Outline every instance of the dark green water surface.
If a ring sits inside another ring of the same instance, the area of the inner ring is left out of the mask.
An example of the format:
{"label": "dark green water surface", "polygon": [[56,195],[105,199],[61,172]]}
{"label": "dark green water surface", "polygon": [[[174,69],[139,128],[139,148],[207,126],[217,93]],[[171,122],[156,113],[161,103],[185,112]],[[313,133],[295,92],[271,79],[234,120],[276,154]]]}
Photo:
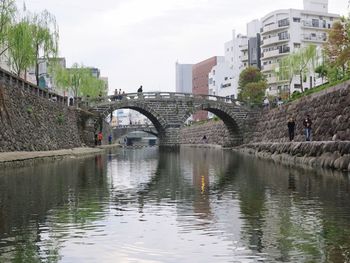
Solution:
{"label": "dark green water surface", "polygon": [[277,165],[273,163],[235,154],[229,151],[184,148],[178,153],[160,152],[155,148],[138,150],[120,149],[98,156],[81,159],[73,159],[27,168],[0,170],[0,262],[111,262],[124,263],[135,262],[148,263],[169,262],[173,263],[192,262],[350,262],[350,184],[348,175],[327,171],[309,171]]}

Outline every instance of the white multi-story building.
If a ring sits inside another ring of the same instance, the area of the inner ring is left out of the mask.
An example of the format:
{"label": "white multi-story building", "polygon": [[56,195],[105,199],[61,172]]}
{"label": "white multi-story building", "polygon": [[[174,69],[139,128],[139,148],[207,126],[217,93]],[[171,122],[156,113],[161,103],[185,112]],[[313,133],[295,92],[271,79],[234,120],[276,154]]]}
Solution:
{"label": "white multi-story building", "polygon": [[192,64],[179,64],[177,61],[176,64],[176,92],[181,93],[192,93]]}
{"label": "white multi-story building", "polygon": [[213,68],[209,74],[209,94],[214,95],[233,98],[237,98],[238,92],[238,81],[240,72],[244,67],[248,65],[248,39],[246,36],[239,34],[237,36],[234,29],[232,32],[232,39],[224,44],[225,52],[225,56],[220,58],[217,65],[213,67]]}
{"label": "white multi-story building", "polygon": [[[303,47],[312,44],[316,45],[319,49],[327,41],[327,30],[331,28],[334,21],[339,20],[339,15],[328,13],[328,0],[304,0],[304,10],[293,9],[277,10],[270,13],[261,19],[262,26],[261,31],[261,61],[262,71],[266,77],[268,82],[268,93],[272,95],[277,95],[282,91],[289,92],[300,91],[300,80],[299,76],[295,76],[290,84],[290,80],[280,80],[277,75],[280,60],[284,57]],[[303,88],[309,88],[315,86],[316,81],[315,74],[311,73],[304,79]]]}
{"label": "white multi-story building", "polygon": [[260,31],[260,20],[254,20],[247,24],[247,36],[240,34],[236,35],[235,30],[232,31],[232,39],[224,44],[225,52],[224,60],[219,62],[212,70],[209,75],[209,88],[210,94],[215,95],[233,98],[237,98],[238,92],[238,86],[239,76],[242,70],[249,66],[253,65],[258,67],[259,49],[258,34]]}

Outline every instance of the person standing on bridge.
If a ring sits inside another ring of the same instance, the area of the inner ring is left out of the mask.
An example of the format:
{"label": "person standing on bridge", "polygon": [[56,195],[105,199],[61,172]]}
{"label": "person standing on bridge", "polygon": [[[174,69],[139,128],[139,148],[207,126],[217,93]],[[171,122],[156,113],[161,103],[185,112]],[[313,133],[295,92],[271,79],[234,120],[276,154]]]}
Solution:
{"label": "person standing on bridge", "polygon": [[138,93],[142,93],[143,91],[143,89],[142,84],[137,91]]}

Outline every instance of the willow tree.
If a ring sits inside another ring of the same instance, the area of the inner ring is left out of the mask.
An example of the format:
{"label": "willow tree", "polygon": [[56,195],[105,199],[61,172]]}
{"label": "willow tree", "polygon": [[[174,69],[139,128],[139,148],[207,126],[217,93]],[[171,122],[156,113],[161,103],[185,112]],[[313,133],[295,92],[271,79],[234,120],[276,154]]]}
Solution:
{"label": "willow tree", "polygon": [[315,45],[309,45],[304,47],[289,55],[280,60],[279,65],[278,72],[277,72],[280,79],[283,80],[289,79],[289,83],[291,84],[294,76],[298,75],[300,80],[300,85],[302,93],[304,91],[303,86],[303,81],[305,76],[310,73],[314,71],[315,65],[317,58],[317,51]]}
{"label": "willow tree", "polygon": [[34,57],[35,65],[35,73],[37,85],[39,85],[39,60],[42,59],[56,58],[58,51],[58,45],[59,33],[55,17],[48,12],[49,11],[44,10],[44,11],[38,14],[34,14],[31,18],[31,25],[33,46],[35,58]]}
{"label": "willow tree", "polygon": [[34,57],[34,52],[32,43],[32,28],[30,24],[27,20],[24,20],[15,24],[10,27],[8,35],[9,55],[10,55],[9,59],[10,63],[14,70],[19,77],[23,72],[26,76],[26,70],[33,65]]}
{"label": "willow tree", "polygon": [[15,0],[0,0],[0,52],[0,56],[5,53],[8,49],[8,36],[9,30],[11,26],[14,22],[15,14],[17,10],[15,2]]}
{"label": "willow tree", "polygon": [[94,98],[99,96],[103,94],[105,85],[104,81],[93,76],[91,69],[75,63],[71,68],[64,68],[58,65],[52,67],[51,72],[53,76],[54,81],[57,87],[67,91],[70,90],[73,92],[74,97],[84,96],[88,96]]}

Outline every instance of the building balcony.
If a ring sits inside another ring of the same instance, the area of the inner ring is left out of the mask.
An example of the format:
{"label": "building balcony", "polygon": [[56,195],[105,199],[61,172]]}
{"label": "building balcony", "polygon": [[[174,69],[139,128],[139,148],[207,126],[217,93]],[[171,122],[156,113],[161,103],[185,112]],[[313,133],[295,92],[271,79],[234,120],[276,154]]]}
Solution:
{"label": "building balcony", "polygon": [[243,44],[245,45],[241,45],[240,44],[239,49],[242,51],[248,50],[248,44]]}
{"label": "building balcony", "polygon": [[267,38],[262,41],[261,46],[264,47],[270,45],[289,41],[290,38],[289,35],[284,37],[276,36],[269,38]]}
{"label": "building balcony", "polygon": [[289,47],[281,48],[280,46],[280,48],[270,51],[263,52],[261,55],[262,59],[264,60],[269,58],[281,56],[286,55],[290,52],[290,48]]}
{"label": "building balcony", "polygon": [[264,52],[261,54],[261,57],[265,59],[272,57],[278,56],[280,54],[278,49],[276,49],[276,50]]}
{"label": "building balcony", "polygon": [[302,36],[302,40],[308,42],[312,42],[325,43],[327,40],[327,36],[324,34],[318,35],[306,34]]}
{"label": "building balcony", "polygon": [[328,28],[327,29],[327,24],[322,22],[322,21],[317,22],[310,20],[303,20],[302,23],[302,27],[307,28],[318,29],[323,30],[327,30]]}
{"label": "building balcony", "polygon": [[240,57],[241,61],[248,61],[248,54],[244,55],[243,55]]}
{"label": "building balcony", "polygon": [[273,63],[271,64],[263,65],[262,68],[262,72],[274,71],[275,69],[279,67],[279,64],[277,63]]}
{"label": "building balcony", "polygon": [[287,80],[280,80],[279,77],[275,76],[271,76],[273,77],[267,77],[266,79],[268,84],[283,83],[285,83],[289,81]]}
{"label": "building balcony", "polygon": [[288,28],[290,24],[289,23],[289,22],[285,24],[273,24],[265,26],[262,28],[261,33],[262,35],[266,34],[270,32],[284,29]]}
{"label": "building balcony", "polygon": [[268,84],[276,83],[278,79],[277,77],[273,76],[274,77],[269,77],[266,79]]}

